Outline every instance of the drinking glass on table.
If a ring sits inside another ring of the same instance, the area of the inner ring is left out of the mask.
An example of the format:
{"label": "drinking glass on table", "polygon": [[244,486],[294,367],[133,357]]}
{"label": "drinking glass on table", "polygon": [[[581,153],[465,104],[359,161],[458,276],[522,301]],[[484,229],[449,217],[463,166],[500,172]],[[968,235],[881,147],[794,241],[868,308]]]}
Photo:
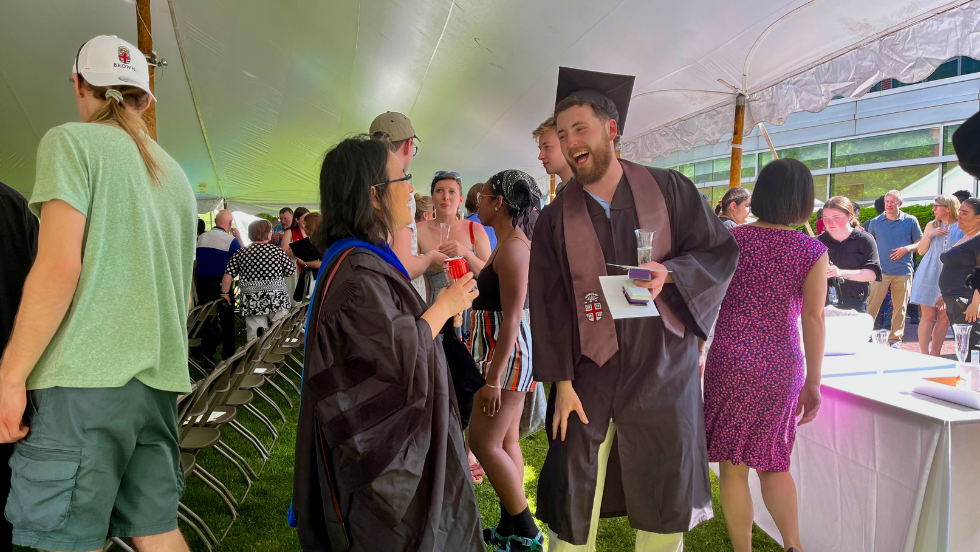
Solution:
{"label": "drinking glass on table", "polygon": [[[887,329],[882,329],[872,331],[872,337],[875,344],[889,346],[888,339],[891,331]],[[878,375],[880,376],[884,374],[884,362],[878,361],[876,370]]]}
{"label": "drinking glass on table", "polygon": [[874,330],[872,333],[872,337],[875,344],[880,345],[888,345],[888,338],[891,330],[885,329],[880,330]]}
{"label": "drinking glass on table", "polygon": [[965,363],[969,353],[969,339],[972,328],[972,324],[954,324],[953,326],[957,358],[960,363]]}
{"label": "drinking glass on table", "polygon": [[644,264],[652,262],[652,244],[656,231],[643,229],[637,229],[635,232],[637,243],[638,265],[642,266]]}

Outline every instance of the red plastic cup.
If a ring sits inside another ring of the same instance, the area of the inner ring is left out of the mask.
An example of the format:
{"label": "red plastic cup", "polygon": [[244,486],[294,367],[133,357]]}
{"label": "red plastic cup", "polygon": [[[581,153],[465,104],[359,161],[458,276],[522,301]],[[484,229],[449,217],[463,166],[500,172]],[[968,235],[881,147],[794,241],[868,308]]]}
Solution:
{"label": "red plastic cup", "polygon": [[453,282],[469,272],[468,265],[464,257],[454,257],[444,260],[444,268],[450,281]]}

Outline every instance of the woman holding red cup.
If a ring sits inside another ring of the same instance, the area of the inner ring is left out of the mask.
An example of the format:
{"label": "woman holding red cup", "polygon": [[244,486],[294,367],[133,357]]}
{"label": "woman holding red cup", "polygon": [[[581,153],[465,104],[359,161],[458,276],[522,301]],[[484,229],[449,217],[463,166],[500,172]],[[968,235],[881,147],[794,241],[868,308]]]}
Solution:
{"label": "woman holding red cup", "polygon": [[[470,270],[477,276],[492,252],[486,231],[481,224],[463,219],[460,215],[460,208],[465,198],[460,177],[457,172],[438,171],[431,182],[430,191],[435,208],[436,216],[433,220],[417,223],[419,250],[420,254],[434,250],[438,250],[449,258],[462,257]],[[428,304],[433,304],[440,291],[450,284],[444,266],[433,267],[425,274],[429,284]],[[448,237],[440,235],[443,228],[448,228]]]}

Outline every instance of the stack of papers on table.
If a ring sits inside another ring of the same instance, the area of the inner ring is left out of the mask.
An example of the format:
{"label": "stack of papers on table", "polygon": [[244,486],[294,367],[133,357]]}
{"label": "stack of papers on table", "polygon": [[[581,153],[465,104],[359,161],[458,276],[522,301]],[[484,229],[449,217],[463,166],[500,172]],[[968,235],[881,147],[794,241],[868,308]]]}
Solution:
{"label": "stack of papers on table", "polygon": [[956,387],[957,376],[947,377],[925,378],[922,382],[913,389],[913,392],[978,410],[980,410],[980,393]]}

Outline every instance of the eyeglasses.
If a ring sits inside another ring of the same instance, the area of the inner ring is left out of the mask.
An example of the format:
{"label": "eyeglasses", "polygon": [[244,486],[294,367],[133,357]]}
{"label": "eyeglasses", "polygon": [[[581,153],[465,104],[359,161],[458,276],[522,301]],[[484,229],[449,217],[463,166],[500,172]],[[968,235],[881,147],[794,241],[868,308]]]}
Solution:
{"label": "eyeglasses", "polygon": [[412,140],[413,152],[413,157],[417,156],[418,150],[419,152],[419,147],[417,143],[414,141],[418,138],[416,137],[412,137],[411,140]]}
{"label": "eyeglasses", "polygon": [[408,181],[412,180],[412,174],[406,174],[406,176],[402,178],[386,181],[374,184],[372,187],[377,187],[399,182]]}
{"label": "eyeglasses", "polygon": [[[75,63],[73,67],[74,73],[79,73],[80,75],[80,70],[78,66],[78,62],[81,50],[87,42],[81,45],[78,50],[76,54],[76,58]],[[69,80],[70,83],[75,84],[75,81],[74,77],[70,77]]]}
{"label": "eyeglasses", "polygon": [[445,178],[450,179],[448,178],[454,179],[458,181],[461,177],[459,173],[454,171],[443,171],[439,170],[434,174],[434,178]]}
{"label": "eyeglasses", "polygon": [[501,197],[498,195],[494,195],[479,193],[477,193],[476,197],[476,201],[477,203],[481,203],[483,198],[492,198]]}

